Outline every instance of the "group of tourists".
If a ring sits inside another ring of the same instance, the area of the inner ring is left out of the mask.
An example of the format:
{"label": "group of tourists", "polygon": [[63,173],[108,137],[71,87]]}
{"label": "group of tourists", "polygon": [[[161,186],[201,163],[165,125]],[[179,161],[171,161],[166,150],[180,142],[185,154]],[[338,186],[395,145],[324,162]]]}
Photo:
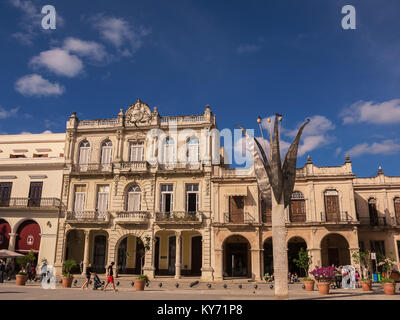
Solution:
{"label": "group of tourists", "polygon": [[115,287],[114,278],[114,273],[113,268],[115,264],[114,262],[111,262],[109,266],[106,269],[107,273],[106,274],[106,282],[104,286],[102,284],[99,278],[95,272],[94,273],[93,268],[91,264],[88,264],[87,268],[86,269],[86,275],[85,273],[86,280],[82,287],[83,291],[85,288],[88,289],[91,277],[92,276],[93,276],[94,282],[94,289],[96,289],[100,287],[102,291],[106,291],[106,289],[109,283],[111,283],[115,292],[118,291]]}

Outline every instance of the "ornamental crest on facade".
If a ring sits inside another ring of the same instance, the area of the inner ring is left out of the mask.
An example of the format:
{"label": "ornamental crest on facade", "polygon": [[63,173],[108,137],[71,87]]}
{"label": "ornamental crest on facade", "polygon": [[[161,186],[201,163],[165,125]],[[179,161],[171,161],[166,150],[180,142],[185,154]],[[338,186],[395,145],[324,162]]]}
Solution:
{"label": "ornamental crest on facade", "polygon": [[125,125],[128,126],[133,126],[131,125],[137,126],[142,125],[149,124],[152,119],[152,115],[150,107],[145,103],[138,99],[134,104],[130,105],[125,115]]}

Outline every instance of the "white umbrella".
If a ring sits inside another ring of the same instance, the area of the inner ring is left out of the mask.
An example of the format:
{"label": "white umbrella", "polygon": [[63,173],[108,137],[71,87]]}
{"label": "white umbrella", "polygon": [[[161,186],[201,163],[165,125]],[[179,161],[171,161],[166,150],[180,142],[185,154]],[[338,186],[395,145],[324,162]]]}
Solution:
{"label": "white umbrella", "polygon": [[0,251],[0,258],[13,258],[21,256],[23,256],[23,255],[9,250],[3,249],[1,250]]}

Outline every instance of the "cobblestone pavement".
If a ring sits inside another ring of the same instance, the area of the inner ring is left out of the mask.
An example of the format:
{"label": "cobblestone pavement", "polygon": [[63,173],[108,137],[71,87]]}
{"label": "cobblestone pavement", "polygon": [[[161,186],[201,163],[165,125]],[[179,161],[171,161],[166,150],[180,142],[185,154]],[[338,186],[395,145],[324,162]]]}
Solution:
{"label": "cobblestone pavement", "polygon": [[[56,290],[44,290],[39,283],[32,282],[23,287],[15,285],[15,281],[8,281],[0,285],[0,300],[178,300],[270,300],[274,299],[273,294],[274,290],[270,288],[271,284],[239,281],[211,283],[211,288],[208,288],[208,283],[200,283],[192,288],[189,287],[190,281],[186,281],[166,279],[157,279],[150,282],[149,286],[145,288],[145,291],[137,292],[131,285],[132,280],[122,279],[117,279],[120,283],[118,287],[118,291],[115,293],[109,285],[106,292],[99,290],[93,290],[91,285],[87,291],[81,289],[84,280],[79,277],[77,285],[69,289],[63,289],[59,283]],[[372,292],[363,292],[362,289],[349,290],[337,289],[331,289],[328,296],[320,295],[318,291],[308,292],[302,289],[302,283],[298,283],[289,285],[289,299],[298,300],[302,299],[313,300],[400,300],[400,285],[396,284],[396,293],[394,296],[384,295],[382,286],[374,283]],[[179,287],[174,286],[178,281]],[[225,283],[228,288],[223,288]],[[240,283],[242,286],[241,290],[239,287]],[[158,285],[162,283],[161,287]]]}

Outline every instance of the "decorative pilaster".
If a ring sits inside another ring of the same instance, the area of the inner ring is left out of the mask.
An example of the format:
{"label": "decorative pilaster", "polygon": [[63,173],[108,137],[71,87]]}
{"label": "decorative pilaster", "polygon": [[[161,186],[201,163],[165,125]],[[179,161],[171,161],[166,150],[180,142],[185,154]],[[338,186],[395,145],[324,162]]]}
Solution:
{"label": "decorative pilaster", "polygon": [[179,231],[180,232],[176,232],[176,257],[175,270],[175,277],[176,279],[180,279],[181,273],[181,232]]}

